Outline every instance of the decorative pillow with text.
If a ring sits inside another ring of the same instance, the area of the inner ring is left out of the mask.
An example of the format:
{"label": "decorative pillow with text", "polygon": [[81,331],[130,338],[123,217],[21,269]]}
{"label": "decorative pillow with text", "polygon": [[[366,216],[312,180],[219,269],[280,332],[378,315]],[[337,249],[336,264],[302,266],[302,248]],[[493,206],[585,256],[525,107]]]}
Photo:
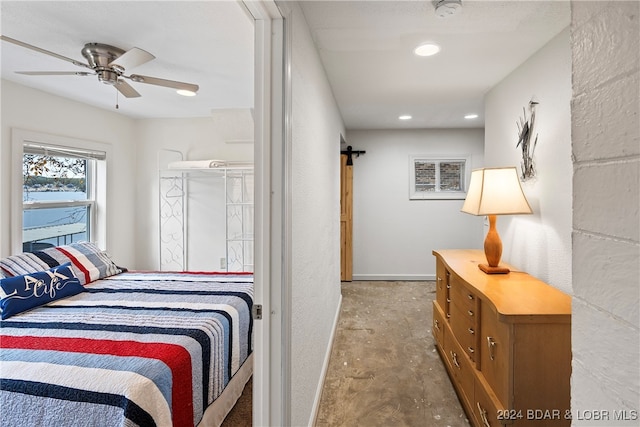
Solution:
{"label": "decorative pillow with text", "polygon": [[70,262],[44,271],[0,279],[0,302],[1,318],[6,319],[17,314],[46,304],[50,302],[74,295],[84,291],[84,287],[74,273]]}

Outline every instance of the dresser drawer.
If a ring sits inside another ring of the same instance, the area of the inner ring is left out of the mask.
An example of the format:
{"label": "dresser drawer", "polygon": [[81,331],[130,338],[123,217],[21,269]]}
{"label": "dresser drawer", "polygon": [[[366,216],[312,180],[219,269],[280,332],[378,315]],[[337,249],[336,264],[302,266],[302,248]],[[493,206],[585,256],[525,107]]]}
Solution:
{"label": "dresser drawer", "polygon": [[437,346],[442,349],[444,346],[444,330],[445,326],[444,319],[444,315],[438,303],[435,300],[433,303],[433,313],[432,334],[434,338]]}
{"label": "dresser drawer", "polygon": [[474,293],[469,290],[457,277],[453,276],[450,279],[450,300],[462,310],[465,311],[476,311],[476,304],[477,298]]}
{"label": "dresser drawer", "polygon": [[450,367],[450,373],[453,377],[454,384],[464,404],[468,407],[473,402],[474,396],[474,369],[471,362],[456,340],[447,336],[446,343],[445,356]]}
{"label": "dresser drawer", "polygon": [[488,304],[480,304],[480,323],[479,350],[480,370],[487,383],[504,406],[510,406],[511,386],[510,380],[511,376],[510,369],[511,364],[510,357],[512,353],[512,345],[509,325],[499,321],[497,315]]}
{"label": "dresser drawer", "polygon": [[504,407],[487,387],[480,379],[476,378],[474,386],[474,400],[473,405],[474,417],[476,420],[476,424],[482,427],[496,427],[508,424],[512,424],[516,421],[524,416],[523,414],[518,415],[515,411],[509,411]]}
{"label": "dresser drawer", "polygon": [[477,335],[477,316],[475,311],[471,310],[462,311],[457,305],[452,305],[451,312],[450,323],[453,334],[456,338],[462,349],[472,361],[476,361]]}
{"label": "dresser drawer", "polygon": [[449,282],[450,274],[442,263],[443,262],[437,261],[436,266],[436,299],[444,313],[444,317],[448,319],[449,307],[449,299],[450,301],[449,290],[450,287]]}

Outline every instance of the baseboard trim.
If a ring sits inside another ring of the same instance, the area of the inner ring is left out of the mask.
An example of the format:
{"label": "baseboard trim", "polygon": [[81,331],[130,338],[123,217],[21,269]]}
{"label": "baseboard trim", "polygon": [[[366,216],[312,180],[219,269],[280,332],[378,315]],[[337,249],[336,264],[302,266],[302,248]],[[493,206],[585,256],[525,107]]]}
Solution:
{"label": "baseboard trim", "polygon": [[354,282],[359,280],[364,281],[432,281],[436,280],[435,274],[353,274],[352,279]]}
{"label": "baseboard trim", "polygon": [[316,426],[317,417],[323,389],[329,364],[339,320],[342,302],[342,295],[340,294],[338,305],[334,318],[332,330],[329,341],[329,344],[326,352],[322,369],[316,393],[308,426]]}

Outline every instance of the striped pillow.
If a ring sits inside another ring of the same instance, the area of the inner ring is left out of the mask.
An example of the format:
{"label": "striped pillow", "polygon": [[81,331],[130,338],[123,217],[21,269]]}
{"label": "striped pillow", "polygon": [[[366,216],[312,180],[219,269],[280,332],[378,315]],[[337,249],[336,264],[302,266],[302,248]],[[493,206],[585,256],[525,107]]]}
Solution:
{"label": "striped pillow", "polygon": [[8,277],[19,276],[49,269],[51,267],[58,265],[60,264],[58,263],[52,266],[48,264],[34,253],[21,253],[21,254],[10,256],[0,260],[0,270],[2,271],[3,277]]}
{"label": "striped pillow", "polygon": [[102,278],[121,273],[121,269],[117,267],[106,252],[100,250],[93,242],[79,242],[67,245],[55,247],[32,253],[23,253],[0,260],[0,268],[7,277],[22,275],[45,270],[55,266],[70,262],[75,274],[83,285]]}
{"label": "striped pillow", "polygon": [[106,252],[100,250],[94,243],[88,242],[81,242],[57,247],[44,249],[42,252],[55,260],[60,264],[67,262],[71,262],[73,269],[80,281],[83,285],[99,279],[111,276],[123,272],[114,263]]}

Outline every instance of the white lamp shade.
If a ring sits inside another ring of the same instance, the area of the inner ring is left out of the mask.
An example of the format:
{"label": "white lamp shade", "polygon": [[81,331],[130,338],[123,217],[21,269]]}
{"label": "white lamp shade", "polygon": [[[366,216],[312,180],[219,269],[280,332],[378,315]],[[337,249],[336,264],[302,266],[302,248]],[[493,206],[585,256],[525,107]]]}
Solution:
{"label": "white lamp shade", "polygon": [[465,201],[461,210],[463,212],[475,215],[531,214],[532,210],[522,190],[516,167],[505,167],[503,168],[487,168],[477,169],[472,171],[470,184]]}

